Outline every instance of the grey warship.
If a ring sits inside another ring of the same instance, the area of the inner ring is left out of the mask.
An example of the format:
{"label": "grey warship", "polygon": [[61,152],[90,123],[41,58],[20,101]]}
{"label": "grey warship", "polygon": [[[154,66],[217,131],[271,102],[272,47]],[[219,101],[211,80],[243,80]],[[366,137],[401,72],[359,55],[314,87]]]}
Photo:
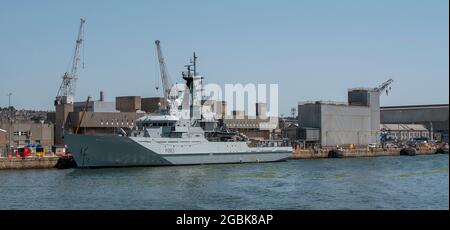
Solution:
{"label": "grey warship", "polygon": [[[214,120],[207,120],[202,116],[198,119],[194,119],[194,105],[195,81],[203,78],[196,76],[195,65],[196,57],[194,53],[194,70],[192,75],[189,65],[187,73],[183,74],[183,79],[187,82],[182,96],[176,96],[177,92],[170,94],[167,82],[164,91],[164,96],[168,103],[167,108],[161,109],[157,114],[149,114],[138,119],[135,126],[128,132],[122,130],[116,135],[106,136],[80,135],[68,133],[64,135],[64,141],[79,168],[118,167],[147,166],[190,165],[209,164],[239,163],[262,162],[272,162],[283,161],[292,155],[292,147],[250,147],[244,136],[222,127],[211,130],[205,130],[201,123],[218,123]],[[161,65],[161,78],[167,81],[165,74],[165,65]],[[160,62],[164,63],[159,48],[159,41],[156,41]],[[209,138],[219,136],[223,134],[223,138]],[[188,112],[189,117],[181,116]]]}
{"label": "grey warship", "polygon": [[[187,130],[178,129],[180,122],[172,117],[162,116],[161,119],[148,116],[144,123],[149,126],[134,133],[137,136],[99,136],[68,134],[65,137],[65,141],[78,167],[110,167],[133,166],[149,166],[182,165],[209,164],[261,162],[273,162],[286,160],[292,153],[292,147],[249,147],[246,142],[212,142],[207,140],[201,127],[190,126]],[[155,123],[164,124],[169,126],[151,126]],[[166,131],[171,129],[176,128],[172,131]]]}

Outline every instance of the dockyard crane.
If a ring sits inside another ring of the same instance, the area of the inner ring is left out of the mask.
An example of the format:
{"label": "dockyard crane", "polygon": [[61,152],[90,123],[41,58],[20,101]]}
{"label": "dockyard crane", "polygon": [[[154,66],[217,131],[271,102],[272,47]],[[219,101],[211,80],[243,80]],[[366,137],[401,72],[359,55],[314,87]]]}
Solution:
{"label": "dockyard crane", "polygon": [[80,52],[83,41],[84,31],[83,27],[86,20],[82,17],[80,21],[79,29],[73,56],[71,63],[72,63],[71,67],[70,72],[66,71],[62,78],[63,78],[62,82],[59,88],[55,102],[55,104],[68,104],[73,103],[75,92],[75,84],[78,77],[78,70],[80,63]]}
{"label": "dockyard crane", "polygon": [[382,84],[375,88],[375,92],[376,91],[380,93],[383,93],[381,92],[385,91],[387,96],[388,94],[391,89],[390,85],[393,83],[393,79],[390,79],[386,81],[382,83]]}
{"label": "dockyard crane", "polygon": [[162,83],[163,91],[166,102],[170,102],[170,93],[172,85],[171,82],[170,78],[165,62],[161,48],[159,39],[158,41],[157,39],[155,42],[158,59],[160,68],[160,72]]}

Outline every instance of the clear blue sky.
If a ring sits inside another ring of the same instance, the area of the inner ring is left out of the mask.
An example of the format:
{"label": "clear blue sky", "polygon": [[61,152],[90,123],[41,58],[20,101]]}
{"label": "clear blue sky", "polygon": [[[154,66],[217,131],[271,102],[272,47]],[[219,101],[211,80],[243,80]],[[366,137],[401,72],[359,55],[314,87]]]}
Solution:
{"label": "clear blue sky", "polygon": [[84,100],[88,94],[98,98],[98,91],[104,90],[107,100],[113,101],[115,96],[128,95],[154,96],[159,94],[154,87],[157,71],[155,63],[154,40],[160,39],[172,79],[179,79],[179,73],[194,50],[199,56],[199,69],[210,83],[278,83],[280,94],[280,113],[286,113],[300,101],[309,100],[329,100],[346,101],[348,88],[361,86],[374,87],[390,77],[394,78],[391,95],[382,97],[381,105],[395,105],[437,103],[449,103],[449,0],[381,0],[361,1],[351,0],[307,1],[303,0],[281,1],[230,1],[123,1],[86,1],[0,0],[0,106],[6,106],[8,102],[7,92],[13,92],[13,105],[22,108],[51,110],[63,74],[67,69],[73,50],[80,16],[86,17],[85,42],[85,69],[81,70],[77,85],[76,100]]}

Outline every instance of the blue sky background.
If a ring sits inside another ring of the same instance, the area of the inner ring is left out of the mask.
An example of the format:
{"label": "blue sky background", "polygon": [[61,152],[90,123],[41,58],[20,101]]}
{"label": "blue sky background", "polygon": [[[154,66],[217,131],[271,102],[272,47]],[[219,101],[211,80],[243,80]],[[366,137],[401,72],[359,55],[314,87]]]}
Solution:
{"label": "blue sky background", "polygon": [[199,69],[210,83],[279,83],[280,113],[288,114],[291,107],[296,107],[297,101],[312,100],[329,100],[346,101],[348,88],[361,86],[374,87],[391,77],[395,80],[389,96],[384,95],[381,100],[382,105],[395,105],[437,103],[449,103],[449,0],[369,0],[259,1],[208,1],[204,0],[178,1],[116,1],[106,0],[88,1],[0,0],[0,106],[8,106],[7,92],[13,92],[12,103],[19,108],[52,110],[54,99],[61,81],[61,76],[68,68],[75,42],[80,15],[87,19],[85,30],[85,69],[80,70],[75,99],[84,100],[88,94],[98,99],[98,91],[104,90],[107,100],[113,101],[115,96],[131,95],[150,96],[160,95],[155,89],[155,75],[159,77],[155,61],[154,40],[160,39],[172,80],[180,82],[180,73],[194,50],[198,53]]}

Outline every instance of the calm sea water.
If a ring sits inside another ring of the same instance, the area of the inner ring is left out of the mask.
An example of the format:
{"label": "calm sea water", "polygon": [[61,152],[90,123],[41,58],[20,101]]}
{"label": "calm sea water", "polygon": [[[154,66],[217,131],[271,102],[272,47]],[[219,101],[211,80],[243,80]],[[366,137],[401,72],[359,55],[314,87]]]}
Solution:
{"label": "calm sea water", "polygon": [[415,156],[306,160],[297,160],[277,163],[158,167],[96,169],[40,170],[0,170],[0,209],[449,209],[449,155],[430,155],[428,156]]}

